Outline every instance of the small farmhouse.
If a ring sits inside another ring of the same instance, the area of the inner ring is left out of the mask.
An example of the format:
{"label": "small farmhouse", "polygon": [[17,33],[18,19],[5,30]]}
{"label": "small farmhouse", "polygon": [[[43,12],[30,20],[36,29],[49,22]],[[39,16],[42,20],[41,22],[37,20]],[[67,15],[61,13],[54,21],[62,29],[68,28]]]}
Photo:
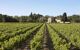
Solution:
{"label": "small farmhouse", "polygon": [[49,17],[47,21],[47,23],[50,23],[55,22],[55,17],[51,16],[53,17]]}
{"label": "small farmhouse", "polygon": [[60,17],[55,18],[57,17],[49,17],[47,23],[56,23],[54,22],[59,23],[65,23],[69,24],[70,22],[69,21],[63,22]]}
{"label": "small farmhouse", "polygon": [[52,22],[51,18],[48,18],[48,19],[47,23],[51,23]]}
{"label": "small farmhouse", "polygon": [[69,21],[63,22],[63,21],[59,19],[55,19],[56,22],[59,23],[64,23],[69,24],[70,22]]}
{"label": "small farmhouse", "polygon": [[62,23],[64,22],[59,19],[55,19],[56,22],[58,23]]}

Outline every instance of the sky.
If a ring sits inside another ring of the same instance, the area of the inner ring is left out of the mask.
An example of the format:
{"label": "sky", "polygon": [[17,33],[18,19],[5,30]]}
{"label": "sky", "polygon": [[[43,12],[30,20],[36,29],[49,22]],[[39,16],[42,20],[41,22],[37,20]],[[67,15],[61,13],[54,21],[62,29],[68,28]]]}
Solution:
{"label": "sky", "polygon": [[61,15],[65,12],[69,15],[78,14],[79,16],[80,12],[80,0],[0,0],[0,14],[5,14],[13,16],[17,15],[20,16],[25,15],[29,15],[32,11],[34,13],[38,13],[43,15],[47,15],[54,16]]}

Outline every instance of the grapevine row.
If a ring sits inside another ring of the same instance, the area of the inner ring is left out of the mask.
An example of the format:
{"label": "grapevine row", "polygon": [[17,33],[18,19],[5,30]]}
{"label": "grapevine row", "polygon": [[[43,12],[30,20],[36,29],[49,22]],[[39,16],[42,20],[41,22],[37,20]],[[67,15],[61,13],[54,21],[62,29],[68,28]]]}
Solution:
{"label": "grapevine row", "polygon": [[61,37],[56,33],[58,32],[56,32],[48,25],[47,24],[49,32],[53,43],[54,47],[55,50],[69,50],[70,46],[70,43],[67,43],[66,40]]}
{"label": "grapevine row", "polygon": [[4,42],[1,46],[2,49],[5,50],[10,50],[14,48],[15,45],[16,47],[16,45],[21,43],[22,42],[26,39],[27,39],[29,35],[39,27],[42,25],[40,25],[28,31],[24,34],[17,35],[13,37],[8,40],[4,41]]}
{"label": "grapevine row", "polygon": [[41,50],[42,48],[42,41],[44,28],[45,25],[43,25],[34,37],[30,42],[30,46],[31,50]]}

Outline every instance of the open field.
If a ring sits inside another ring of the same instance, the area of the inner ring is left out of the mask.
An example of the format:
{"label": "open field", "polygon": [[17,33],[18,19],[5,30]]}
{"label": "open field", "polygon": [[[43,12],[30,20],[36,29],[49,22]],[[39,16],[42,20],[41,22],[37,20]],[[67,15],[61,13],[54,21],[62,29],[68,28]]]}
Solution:
{"label": "open field", "polygon": [[79,23],[65,24],[59,24],[49,23],[51,24],[43,23],[0,23],[0,50],[80,50],[80,25]]}

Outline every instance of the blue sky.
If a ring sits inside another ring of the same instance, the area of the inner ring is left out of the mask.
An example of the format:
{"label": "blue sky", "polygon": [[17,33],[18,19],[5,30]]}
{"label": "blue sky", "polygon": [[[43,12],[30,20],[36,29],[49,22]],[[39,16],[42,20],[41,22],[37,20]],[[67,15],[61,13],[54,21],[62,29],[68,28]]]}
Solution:
{"label": "blue sky", "polygon": [[80,14],[80,0],[0,0],[0,13],[2,14],[13,15],[13,16],[17,15],[21,16],[22,15],[28,15],[32,12],[35,13],[39,13],[43,15],[47,15],[54,16],[61,15],[65,12],[67,12],[68,15],[79,14]]}

